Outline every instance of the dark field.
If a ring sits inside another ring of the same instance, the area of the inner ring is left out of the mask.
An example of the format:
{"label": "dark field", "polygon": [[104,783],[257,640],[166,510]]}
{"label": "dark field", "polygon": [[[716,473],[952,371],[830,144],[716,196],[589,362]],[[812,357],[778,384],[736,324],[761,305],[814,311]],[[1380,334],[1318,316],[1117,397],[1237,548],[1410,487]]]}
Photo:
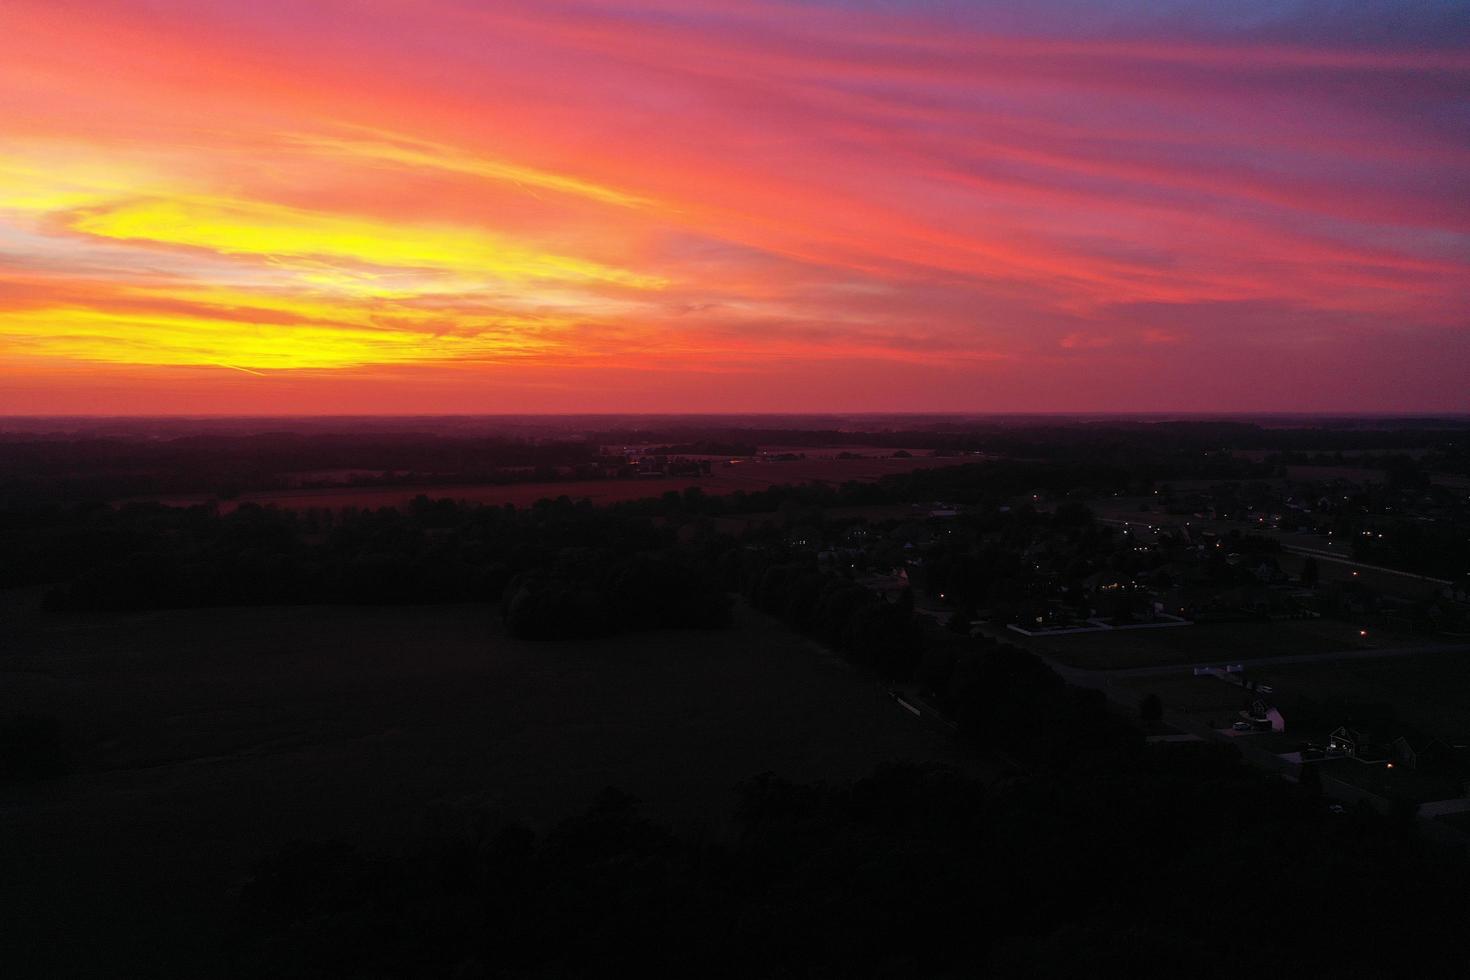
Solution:
{"label": "dark field", "polygon": [[1457,744],[1470,740],[1470,652],[1436,652],[1389,658],[1350,660],[1332,664],[1291,664],[1269,668],[1269,674],[1278,681],[1277,690],[1302,690],[1319,699],[1340,698],[1349,703],[1387,703],[1394,708],[1400,719]]}
{"label": "dark field", "polygon": [[[767,769],[800,780],[853,778],[892,758],[935,760],[974,769],[949,741],[894,704],[879,685],[761,615],[737,608],[735,627],[719,632],[662,632],[587,643],[529,643],[505,637],[494,610],[478,607],[211,610],[118,616],[48,616],[33,611],[24,594],[10,593],[0,631],[0,715],[21,710],[59,715],[77,734],[75,773],[54,782],[0,789],[0,867],[11,975],[207,975],[213,927],[254,858],[292,839],[345,839],[388,846],[486,807],[540,825],[584,806],[599,789],[614,784],[645,800],[651,813],[685,828],[706,826],[706,814],[726,807],[734,783]],[[20,948],[38,951],[35,963],[16,960]]]}

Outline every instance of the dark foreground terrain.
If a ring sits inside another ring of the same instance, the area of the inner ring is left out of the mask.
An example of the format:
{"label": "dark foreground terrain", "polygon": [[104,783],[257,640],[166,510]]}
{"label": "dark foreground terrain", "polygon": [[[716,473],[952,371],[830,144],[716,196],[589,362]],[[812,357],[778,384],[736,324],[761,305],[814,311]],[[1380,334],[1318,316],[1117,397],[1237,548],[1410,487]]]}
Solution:
{"label": "dark foreground terrain", "polygon": [[[40,782],[10,782],[0,796],[7,977],[571,977],[617,975],[743,977],[1172,976],[1234,977],[1306,960],[1335,977],[1459,977],[1470,960],[1464,859],[1419,840],[1409,814],[1334,813],[1309,790],[1246,769],[1230,746],[1145,744],[1122,726],[1067,733],[1072,751],[1002,768],[978,742],[939,735],[895,702],[871,675],[741,604],[726,630],[662,631],[567,643],[509,639],[491,606],[205,609],[128,614],[45,613],[26,593],[6,593],[0,713],[48,711],[71,733],[71,772]],[[997,648],[979,662],[987,683],[1028,712],[1045,681],[1025,655]]]}
{"label": "dark foreground terrain", "polygon": [[603,788],[613,785],[643,800],[650,816],[691,831],[729,811],[736,783],[767,770],[795,780],[856,778],[893,759],[944,761],[985,777],[994,772],[898,707],[876,682],[761,615],[737,609],[735,628],[716,632],[659,632],[581,643],[531,643],[506,637],[493,610],[483,606],[385,608],[280,608],[174,611],[133,615],[50,615],[28,608],[23,594],[10,593],[0,663],[0,715],[22,710],[58,715],[75,734],[75,772],[56,781],[0,787],[0,877],[9,976],[205,976],[216,970],[221,923],[253,863],[292,840],[336,840],[390,849],[432,827],[488,812],[541,828],[588,805]]}
{"label": "dark foreground terrain", "polygon": [[[1414,808],[1464,793],[1469,773],[1454,669],[1424,672],[1423,649],[1451,656],[1470,619],[1462,427],[1291,430],[1228,423],[1074,425],[900,433],[902,444],[969,461],[857,481],[706,493],[701,486],[598,507],[574,493],[610,469],[619,487],[713,477],[680,453],[746,455],[747,444],[795,448],[729,466],[795,473],[814,446],[864,448],[873,432],[606,431],[523,440],[254,436],[220,442],[147,431],[88,439],[21,432],[1,455],[0,506],[0,974],[8,976],[552,978],[593,976],[806,977],[1114,976],[1227,978],[1282,973],[1350,978],[1470,976],[1470,879],[1462,840]],[[1450,787],[1432,796],[1369,792],[1337,798],[1315,765],[1288,763],[1228,739],[1174,742],[1203,684],[1210,712],[1240,708],[1244,690],[1193,676],[1188,664],[1246,661],[1293,726],[1252,740],[1302,740],[1351,722],[1393,740],[1401,768]],[[104,503],[128,495],[304,487],[301,461],[349,469],[374,494],[421,485],[535,488],[547,466],[567,492],[518,509],[421,497],[381,510]],[[1338,653],[1393,653],[1378,672],[1355,680]],[[1121,698],[1101,674],[1150,682]]]}

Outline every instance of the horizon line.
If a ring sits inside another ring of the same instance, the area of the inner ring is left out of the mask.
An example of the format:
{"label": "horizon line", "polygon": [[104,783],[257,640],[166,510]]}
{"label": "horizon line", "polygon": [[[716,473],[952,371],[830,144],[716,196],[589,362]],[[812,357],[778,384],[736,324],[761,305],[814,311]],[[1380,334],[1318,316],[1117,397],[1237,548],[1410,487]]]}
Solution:
{"label": "horizon line", "polygon": [[1470,409],[1405,409],[1383,410],[1326,409],[1314,410],[1119,410],[1097,409],[1059,410],[758,410],[701,411],[624,411],[610,410],[551,412],[541,411],[509,412],[446,412],[324,413],[320,412],[242,413],[0,413],[0,421],[86,419],[204,421],[219,420],[312,419],[463,419],[629,417],[652,418],[805,417],[902,417],[925,418],[944,417],[979,418],[1004,416],[1069,418],[1098,416],[1143,418],[1152,417],[1241,418],[1263,417],[1296,418],[1409,418],[1426,417],[1470,419]]}

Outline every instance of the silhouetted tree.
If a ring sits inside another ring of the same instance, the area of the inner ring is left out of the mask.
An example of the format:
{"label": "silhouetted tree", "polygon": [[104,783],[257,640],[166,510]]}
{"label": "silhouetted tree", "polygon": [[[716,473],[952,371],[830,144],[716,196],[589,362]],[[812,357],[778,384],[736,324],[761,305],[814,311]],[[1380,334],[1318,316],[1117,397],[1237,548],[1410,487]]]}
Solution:
{"label": "silhouetted tree", "polygon": [[66,773],[70,764],[70,741],[64,725],[54,716],[20,714],[0,722],[0,779],[37,780],[56,777]]}
{"label": "silhouetted tree", "polygon": [[1319,566],[1316,558],[1309,556],[1305,558],[1302,566],[1301,577],[1302,584],[1307,587],[1316,587],[1319,581]]}
{"label": "silhouetted tree", "polygon": [[1163,715],[1163,705],[1160,697],[1154,693],[1149,693],[1140,701],[1140,718],[1145,724],[1154,725],[1162,721]]}

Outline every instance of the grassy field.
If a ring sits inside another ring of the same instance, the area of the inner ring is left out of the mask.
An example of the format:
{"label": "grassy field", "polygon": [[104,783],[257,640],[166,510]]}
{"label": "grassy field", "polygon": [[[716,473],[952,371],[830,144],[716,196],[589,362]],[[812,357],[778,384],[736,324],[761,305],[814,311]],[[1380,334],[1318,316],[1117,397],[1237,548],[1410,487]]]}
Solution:
{"label": "grassy field", "polygon": [[1249,706],[1251,696],[1241,688],[1212,677],[1195,677],[1186,673],[1179,676],[1117,679],[1113,683],[1145,695],[1152,693],[1160,697],[1167,712],[1182,714],[1195,721],[1218,728],[1226,728],[1237,719],[1238,711]]}
{"label": "grassy field", "polygon": [[[77,734],[77,772],[48,784],[0,787],[0,904],[9,910],[0,947],[31,952],[36,975],[83,976],[87,963],[110,962],[109,975],[202,975],[211,926],[255,858],[295,838],[388,842],[485,807],[540,825],[585,805],[600,788],[614,784],[646,800],[651,812],[678,825],[701,827],[738,781],[767,770],[801,780],[855,778],[887,759],[937,760],[988,773],[891,701],[875,682],[766,618],[739,610],[735,627],[719,632],[663,632],[589,643],[525,643],[505,637],[492,611],[481,607],[212,610],[114,616],[11,615],[0,629],[0,715],[21,710],[59,715]],[[175,964],[147,969],[168,936],[196,935]]]}
{"label": "grassy field", "polygon": [[1354,626],[1331,620],[1291,620],[1274,622],[1208,623],[1176,628],[1127,630],[1036,638],[1028,642],[1067,665],[1088,669],[1114,669],[1209,663],[1236,663],[1256,658],[1418,645],[1435,642],[1436,637],[1373,631],[1369,640],[1362,640]]}
{"label": "grassy field", "polygon": [[[916,456],[896,459],[889,456],[839,460],[829,452],[816,456],[808,449],[808,458],[783,462],[747,460],[727,466],[717,464],[709,477],[656,477],[469,486],[350,487],[249,492],[219,503],[221,511],[228,512],[247,502],[291,509],[400,506],[420,494],[487,504],[527,507],[542,499],[565,495],[574,500],[587,499],[598,505],[660,496],[666,492],[698,487],[710,495],[762,491],[774,485],[825,482],[835,484],[872,481],[886,475],[971,462],[975,459]],[[209,495],[181,495],[159,498],[165,503],[179,507],[212,500]]]}

